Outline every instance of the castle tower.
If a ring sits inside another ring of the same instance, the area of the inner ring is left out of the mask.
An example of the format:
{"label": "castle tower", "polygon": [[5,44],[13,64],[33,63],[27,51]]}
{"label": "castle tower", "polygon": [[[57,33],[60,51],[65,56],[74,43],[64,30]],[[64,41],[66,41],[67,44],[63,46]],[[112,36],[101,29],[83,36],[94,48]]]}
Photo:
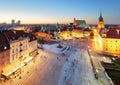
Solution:
{"label": "castle tower", "polygon": [[98,23],[98,31],[99,33],[101,29],[104,28],[104,22],[101,11],[100,14],[100,15]]}

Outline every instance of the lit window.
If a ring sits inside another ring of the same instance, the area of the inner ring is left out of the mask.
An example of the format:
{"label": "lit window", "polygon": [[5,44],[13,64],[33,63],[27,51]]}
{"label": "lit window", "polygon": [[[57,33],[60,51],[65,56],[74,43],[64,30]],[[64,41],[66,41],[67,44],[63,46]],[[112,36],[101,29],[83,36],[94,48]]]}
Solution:
{"label": "lit window", "polygon": [[107,47],[106,50],[108,50]]}

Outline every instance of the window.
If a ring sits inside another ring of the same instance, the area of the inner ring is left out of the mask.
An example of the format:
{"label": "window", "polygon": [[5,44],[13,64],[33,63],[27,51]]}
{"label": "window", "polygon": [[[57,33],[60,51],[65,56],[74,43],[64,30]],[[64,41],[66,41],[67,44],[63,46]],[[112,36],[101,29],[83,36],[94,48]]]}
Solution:
{"label": "window", "polygon": [[4,58],[4,53],[2,53],[2,58]]}
{"label": "window", "polygon": [[14,54],[12,57],[12,60],[14,60]]}
{"label": "window", "polygon": [[14,49],[13,48],[12,53],[14,53]]}
{"label": "window", "polygon": [[18,48],[16,48],[16,54],[18,52]]}
{"label": "window", "polygon": [[108,50],[107,47],[106,50]]}

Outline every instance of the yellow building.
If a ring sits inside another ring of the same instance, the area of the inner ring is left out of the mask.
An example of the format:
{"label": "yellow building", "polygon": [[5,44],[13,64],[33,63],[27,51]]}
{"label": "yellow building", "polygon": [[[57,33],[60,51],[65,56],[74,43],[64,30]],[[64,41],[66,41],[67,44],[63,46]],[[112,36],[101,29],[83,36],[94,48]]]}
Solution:
{"label": "yellow building", "polygon": [[8,29],[17,30],[19,30],[17,31],[21,30],[25,31],[27,29],[23,26],[15,26]]}
{"label": "yellow building", "polygon": [[71,39],[75,37],[78,38],[83,37],[83,30],[71,30],[73,31],[66,30],[68,31],[64,31],[60,33],[60,39]]}
{"label": "yellow building", "polygon": [[102,38],[103,46],[103,52],[110,54],[119,55],[120,55],[120,39],[108,38]]}
{"label": "yellow building", "polygon": [[103,49],[103,53],[105,53],[115,55],[120,55],[120,27],[116,27],[112,28],[109,28],[109,30],[106,34],[106,37],[102,38]]}
{"label": "yellow building", "polygon": [[59,38],[62,39],[71,39],[72,38],[71,33],[71,32],[67,30],[67,31],[60,32],[60,34]]}
{"label": "yellow building", "polygon": [[73,37],[74,37],[78,38],[83,37],[83,30],[74,30],[71,32],[72,36]]}

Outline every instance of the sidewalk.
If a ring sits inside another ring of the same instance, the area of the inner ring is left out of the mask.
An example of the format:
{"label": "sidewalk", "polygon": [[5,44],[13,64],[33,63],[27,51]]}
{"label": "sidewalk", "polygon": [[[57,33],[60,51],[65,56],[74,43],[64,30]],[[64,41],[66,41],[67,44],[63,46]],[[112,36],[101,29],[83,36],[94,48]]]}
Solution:
{"label": "sidewalk", "polygon": [[27,57],[27,58],[21,61],[22,60],[18,59],[14,61],[8,65],[7,64],[4,68],[3,66],[3,73],[2,74],[8,77],[13,73],[15,72],[24,66],[25,64],[26,63],[33,59],[33,57]]}
{"label": "sidewalk", "polygon": [[100,84],[101,85],[112,85],[114,84],[110,82],[112,81],[108,78],[108,74],[107,76],[106,73],[100,62],[98,58],[99,55],[96,53],[91,51],[89,52],[91,57],[92,63],[94,67],[93,66],[94,70],[93,68],[95,75],[96,77],[97,75],[98,81]]}

